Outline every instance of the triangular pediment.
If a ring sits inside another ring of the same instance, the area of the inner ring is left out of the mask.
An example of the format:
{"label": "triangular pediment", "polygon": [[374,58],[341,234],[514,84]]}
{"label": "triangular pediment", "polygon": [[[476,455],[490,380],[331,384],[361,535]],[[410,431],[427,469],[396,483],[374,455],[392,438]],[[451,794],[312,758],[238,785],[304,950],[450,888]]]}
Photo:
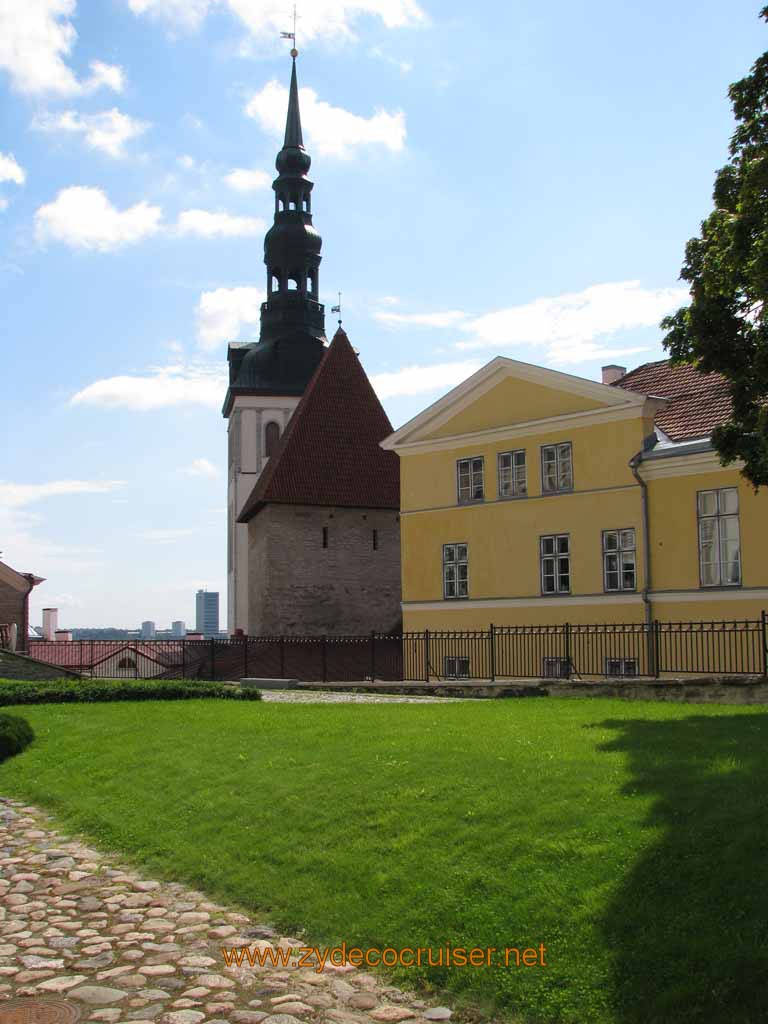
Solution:
{"label": "triangular pediment", "polygon": [[497,357],[397,431],[386,440],[385,447],[392,448],[478,434],[566,418],[595,415],[622,407],[629,409],[636,407],[639,415],[646,396],[625,391],[572,375],[502,357]]}

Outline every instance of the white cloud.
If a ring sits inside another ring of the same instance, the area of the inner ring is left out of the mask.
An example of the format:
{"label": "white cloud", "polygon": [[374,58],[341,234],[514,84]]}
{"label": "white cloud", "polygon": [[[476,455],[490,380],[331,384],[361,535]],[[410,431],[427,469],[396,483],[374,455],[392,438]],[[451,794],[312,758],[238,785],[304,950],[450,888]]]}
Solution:
{"label": "white cloud", "polygon": [[235,168],[228,174],[223,179],[229,187],[239,192],[248,192],[263,189],[269,187],[272,181],[271,176],[262,170],[254,169]]}
{"label": "white cloud", "polygon": [[481,367],[482,362],[478,360],[467,360],[427,366],[412,365],[393,372],[384,372],[371,376],[371,382],[378,396],[382,400],[393,397],[414,395],[454,387]]}
{"label": "white cloud", "polygon": [[237,340],[242,329],[259,323],[261,304],[264,300],[264,292],[260,289],[252,287],[238,287],[234,288],[221,288],[201,294],[197,310],[199,342],[204,349],[213,349],[222,342]]}
{"label": "white cloud", "polygon": [[200,209],[189,209],[178,214],[177,231],[182,235],[193,235],[204,238],[221,237],[236,237],[260,235],[266,230],[266,223],[261,219],[257,218],[231,215],[223,212],[212,212]]}
{"label": "white cloud", "polygon": [[[299,25],[299,40],[304,43],[316,38],[332,39],[354,39],[353,22],[363,15],[379,17],[387,28],[396,28],[426,24],[428,20],[424,10],[413,0],[315,0],[302,6]],[[172,26],[190,30],[198,28],[208,13],[215,7],[227,7],[255,38],[276,39],[289,22],[290,10],[284,0],[128,0],[129,7],[135,14],[147,14],[164,20]]]}
{"label": "white cloud", "polygon": [[122,93],[125,86],[125,77],[124,70],[119,66],[107,64],[96,60],[90,62],[91,76],[83,83],[82,90],[87,93],[95,92],[102,87],[108,88],[117,93]]}
{"label": "white cloud", "polygon": [[192,156],[188,155],[183,155],[178,158],[178,164],[186,170],[191,170],[195,168],[196,162]]}
{"label": "white cloud", "polygon": [[99,494],[108,493],[125,485],[123,481],[98,481],[63,480],[37,484],[18,484],[6,481],[0,481],[0,506],[6,509],[18,509],[51,497],[80,494]]}
{"label": "white cloud", "polygon": [[192,528],[149,528],[135,532],[135,536],[147,541],[155,543],[171,543],[193,535],[196,531]]}
{"label": "white cloud", "polygon": [[85,405],[106,408],[121,408],[136,411],[149,411],[185,405],[200,405],[211,408],[219,408],[222,404],[227,384],[226,370],[222,367],[205,364],[179,364],[163,367],[152,367],[143,373],[105,378],[96,381],[77,392],[70,400],[70,405]]}
{"label": "white cloud", "polygon": [[212,479],[218,477],[220,474],[219,468],[208,459],[203,457],[194,459],[190,465],[182,468],[180,472],[184,475],[192,477],[198,477]]}
{"label": "white cloud", "polygon": [[110,110],[92,114],[81,114],[77,111],[69,110],[55,114],[45,113],[36,115],[32,122],[32,129],[50,133],[66,133],[83,135],[87,144],[91,147],[102,151],[115,158],[125,156],[124,146],[128,141],[141,135],[146,131],[148,124],[123,113],[116,108]]}
{"label": "white cloud", "polygon": [[467,319],[467,314],[461,311],[453,310],[439,312],[415,314],[403,314],[384,312],[374,312],[374,318],[385,323],[400,325],[412,325],[445,328],[454,326]]}
{"label": "white cloud", "polygon": [[531,302],[503,309],[466,321],[461,327],[471,336],[456,346],[462,349],[492,348],[499,351],[518,345],[543,346],[563,352],[574,352],[603,336],[610,336],[620,331],[642,327],[656,326],[662,317],[686,301],[689,292],[684,288],[645,289],[636,281],[625,281],[591,286],[580,292],[536,299]]}
{"label": "white cloud", "polygon": [[[401,110],[393,113],[378,108],[368,119],[319,99],[317,93],[312,88],[301,88],[300,92],[302,124],[306,141],[310,149],[323,155],[344,158],[351,156],[353,147],[368,145],[382,145],[394,152],[404,149],[406,135],[405,115]],[[288,89],[273,79],[249,100],[245,109],[247,115],[257,120],[265,131],[279,138],[285,130],[285,112],[288,101]]]}
{"label": "white cloud", "polygon": [[0,212],[3,212],[8,209],[9,203],[9,199],[2,197],[0,197]]}
{"label": "white cloud", "polygon": [[26,174],[23,168],[17,162],[13,155],[0,153],[0,182],[10,181],[18,185],[23,185],[26,179]]}
{"label": "white cloud", "polygon": [[36,236],[39,242],[56,241],[74,248],[93,249],[104,252],[137,242],[159,232],[162,210],[143,201],[121,211],[114,207],[102,190],[92,187],[75,186],[61,190],[54,201],[39,208],[35,215]]}
{"label": "white cloud", "polygon": [[0,66],[10,74],[13,86],[17,91],[30,94],[51,93],[70,96],[92,92],[104,85],[120,92],[124,82],[122,69],[96,61],[91,62],[91,78],[80,82],[66,61],[78,37],[71,21],[76,11],[76,0],[3,0],[0,4]]}
{"label": "white cloud", "polygon": [[458,329],[467,337],[455,343],[455,347],[464,351],[491,349],[500,354],[524,347],[545,348],[548,363],[571,364],[632,354],[647,350],[641,347],[616,344],[614,337],[624,331],[657,326],[661,318],[687,301],[688,291],[684,288],[645,289],[636,280],[590,286],[580,292],[536,299],[530,302],[493,311],[478,317],[456,310],[408,314],[381,311],[373,313],[376,320],[395,326],[427,326]]}

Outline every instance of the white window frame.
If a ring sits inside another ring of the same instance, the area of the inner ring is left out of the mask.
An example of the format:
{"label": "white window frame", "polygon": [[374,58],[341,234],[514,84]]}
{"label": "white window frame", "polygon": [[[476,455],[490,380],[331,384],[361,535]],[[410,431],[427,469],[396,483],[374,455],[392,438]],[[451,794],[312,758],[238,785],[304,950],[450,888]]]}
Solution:
{"label": "white window frame", "polygon": [[[609,677],[627,677],[634,678],[639,675],[639,667],[637,658],[625,657],[618,656],[616,657],[606,656],[604,665],[605,675]],[[613,672],[612,667],[616,669]]]}
{"label": "white window frame", "polygon": [[[470,504],[485,501],[484,456],[478,457],[470,457],[457,460],[456,467],[457,500],[459,504]],[[481,493],[477,495],[478,488]]]}
{"label": "white window frame", "polygon": [[[468,598],[468,545],[464,542],[454,542],[443,545],[442,554],[442,565],[443,599],[448,600],[459,600]],[[452,585],[453,593],[450,592]],[[448,578],[452,575],[452,579]]]}
{"label": "white window frame", "polygon": [[[698,491],[696,501],[699,568],[700,587],[736,587],[742,585],[742,565],[739,512],[738,487],[726,487]],[[735,562],[728,557],[728,547],[735,544]],[[728,579],[730,565],[736,565],[736,579]],[[704,561],[705,549],[708,545],[714,557]]]}
{"label": "white window frame", "polygon": [[448,679],[466,679],[470,678],[470,660],[468,656],[458,655],[446,655],[444,658],[444,667],[443,678]]}
{"label": "white window frame", "polygon": [[[498,495],[501,499],[528,497],[526,449],[517,449],[498,453],[497,460]],[[505,474],[508,474],[509,491],[505,493],[504,488]],[[503,460],[509,460],[509,466],[503,466]]]}
{"label": "white window frame", "polygon": [[565,679],[570,678],[570,662],[568,658],[556,656],[545,656],[542,660],[542,678],[549,679]]}
{"label": "white window frame", "polygon": [[[603,575],[604,592],[637,591],[637,567],[636,534],[634,528],[621,528],[602,531]],[[609,583],[609,575],[615,575],[617,579],[617,585],[612,587]],[[616,558],[616,569],[609,569],[609,562]],[[625,573],[631,573],[632,580],[631,585],[625,580]]]}
{"label": "white window frame", "polygon": [[[541,596],[549,596],[571,593],[571,565],[570,534],[557,534],[555,535],[542,535],[539,539],[540,571]],[[544,581],[551,577],[554,582],[554,589],[548,589]],[[563,576],[567,576],[567,586],[562,585]],[[562,561],[568,562],[564,573]]]}
{"label": "white window frame", "polygon": [[[542,494],[568,493],[574,490],[573,453],[571,442],[558,442],[558,443],[541,446],[541,457],[540,461],[541,475],[541,488]],[[548,486],[547,466],[554,466],[555,486]]]}

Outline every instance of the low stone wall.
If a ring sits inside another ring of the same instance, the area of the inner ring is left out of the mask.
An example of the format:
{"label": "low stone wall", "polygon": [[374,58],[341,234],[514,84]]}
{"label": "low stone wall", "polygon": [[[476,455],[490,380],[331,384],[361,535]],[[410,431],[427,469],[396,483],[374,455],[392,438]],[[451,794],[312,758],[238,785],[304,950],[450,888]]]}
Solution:
{"label": "low stone wall", "polygon": [[768,680],[764,677],[736,677],[696,677],[661,680],[637,680],[617,679],[600,681],[544,680],[471,681],[431,683],[342,682],[300,684],[300,690],[328,690],[338,692],[369,692],[478,699],[534,697],[588,697],[687,703],[706,703],[739,705],[768,704]]}
{"label": "low stone wall", "polygon": [[564,681],[542,685],[547,695],[565,697],[607,697],[631,700],[646,700],[685,703],[706,703],[739,705],[768,704],[768,680],[764,677],[692,677],[658,681],[626,681],[586,682]]}
{"label": "low stone wall", "polygon": [[35,681],[40,680],[54,680],[66,677],[73,677],[77,678],[79,674],[57,666],[4,650],[0,650],[0,679],[25,680]]}

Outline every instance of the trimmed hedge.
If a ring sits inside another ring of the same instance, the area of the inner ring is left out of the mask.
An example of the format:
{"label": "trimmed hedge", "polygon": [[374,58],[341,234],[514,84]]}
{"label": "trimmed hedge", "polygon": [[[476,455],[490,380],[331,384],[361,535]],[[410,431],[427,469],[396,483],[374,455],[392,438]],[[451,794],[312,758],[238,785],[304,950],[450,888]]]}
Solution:
{"label": "trimmed hedge", "polygon": [[0,763],[23,750],[34,740],[34,733],[30,725],[25,719],[10,714],[0,714]]}
{"label": "trimmed hedge", "polygon": [[54,681],[30,681],[0,680],[0,706],[58,703],[160,700],[181,700],[207,698],[246,700],[261,700],[261,691],[250,689],[238,689],[217,683],[185,680],[116,680],[63,679]]}

